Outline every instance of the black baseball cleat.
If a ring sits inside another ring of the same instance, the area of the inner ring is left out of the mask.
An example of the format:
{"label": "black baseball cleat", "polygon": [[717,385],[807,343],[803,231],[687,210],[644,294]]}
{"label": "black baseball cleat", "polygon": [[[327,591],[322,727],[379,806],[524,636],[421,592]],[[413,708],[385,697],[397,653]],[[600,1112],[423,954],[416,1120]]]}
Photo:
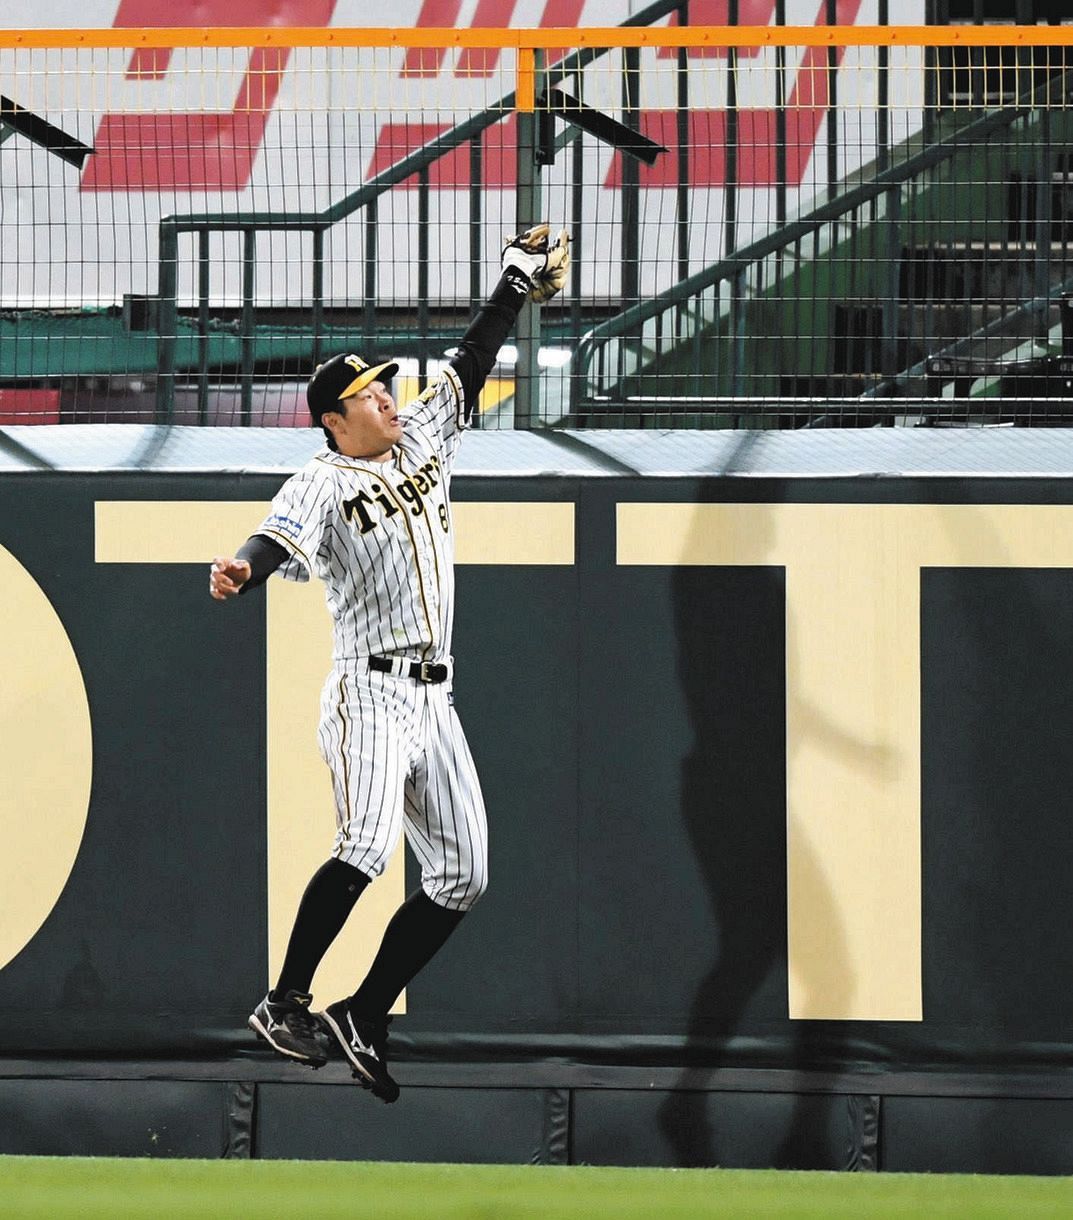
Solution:
{"label": "black baseball cleat", "polygon": [[248,1018],[247,1025],[281,1055],[316,1069],[324,1065],[328,1057],[326,1043],[315,1018],[310,1011],[311,995],[292,990],[285,993],[281,1000],[273,1001],[266,995]]}
{"label": "black baseball cleat", "polygon": [[387,1104],[397,1100],[400,1090],[388,1071],[386,1056],[387,1028],[391,1018],[385,1017],[375,1022],[355,1017],[350,1011],[345,999],[329,1005],[319,1016],[325,1027],[335,1038],[351,1066],[353,1075],[366,1088]]}

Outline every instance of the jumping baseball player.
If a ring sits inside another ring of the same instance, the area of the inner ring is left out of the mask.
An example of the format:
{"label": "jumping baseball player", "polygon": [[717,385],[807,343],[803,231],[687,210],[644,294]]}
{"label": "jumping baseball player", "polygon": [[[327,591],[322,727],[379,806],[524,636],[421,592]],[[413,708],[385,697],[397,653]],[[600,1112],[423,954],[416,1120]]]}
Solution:
{"label": "jumping baseball player", "polygon": [[[319,1068],[335,1041],[360,1082],[387,1103],[399,1097],[386,1060],[388,1012],[403,989],[438,950],[487,887],[486,812],[471,755],[451,701],[454,539],[448,485],[460,438],[491,367],[526,298],[544,302],[563,288],[570,260],[566,231],[550,245],[548,225],[538,225],[506,243],[500,282],[468,328],[448,366],[412,404],[398,411],[388,387],[395,363],[367,363],[354,354],[339,354],[316,369],[306,392],[311,415],[325,433],[325,446],[280,489],[264,522],[232,558],[215,558],[210,571],[210,595],[221,601],[249,592],[276,571],[289,580],[323,579],[334,628],[333,668],[323,688],[318,744],[333,779],[337,828],[331,856],[312,878],[300,903],[278,981],[250,1015],[248,1025],[283,1056]],[[382,872],[403,830],[421,868],[421,885],[393,915],[374,961],[359,989],[314,1015],[310,987],[316,969],[366,886]]]}

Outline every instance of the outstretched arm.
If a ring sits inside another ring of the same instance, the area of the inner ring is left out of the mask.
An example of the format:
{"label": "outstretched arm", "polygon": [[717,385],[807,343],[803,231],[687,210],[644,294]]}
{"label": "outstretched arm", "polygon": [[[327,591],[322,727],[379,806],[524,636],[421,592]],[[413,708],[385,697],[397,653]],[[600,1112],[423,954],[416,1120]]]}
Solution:
{"label": "outstretched arm", "polygon": [[509,334],[527,297],[530,285],[529,278],[509,268],[504,272],[489,299],[479,310],[459,344],[458,351],[450,362],[462,384],[464,403],[464,418],[468,420],[477,402],[481,390],[495,362],[499,351]]}
{"label": "outstretched arm", "polygon": [[464,413],[467,420],[477,402],[480,391],[527,298],[547,300],[563,287],[569,262],[568,235],[562,230],[553,246],[548,245],[549,225],[543,224],[530,229],[508,242],[503,251],[503,273],[489,299],[480,309],[467,330],[451,363],[461,382],[464,396]]}
{"label": "outstretched arm", "polygon": [[268,578],[288,557],[288,552],[284,547],[262,535],[254,534],[242,545],[234,557],[216,557],[210,568],[209,592],[213,599],[221,601],[240,595],[264,583]]}

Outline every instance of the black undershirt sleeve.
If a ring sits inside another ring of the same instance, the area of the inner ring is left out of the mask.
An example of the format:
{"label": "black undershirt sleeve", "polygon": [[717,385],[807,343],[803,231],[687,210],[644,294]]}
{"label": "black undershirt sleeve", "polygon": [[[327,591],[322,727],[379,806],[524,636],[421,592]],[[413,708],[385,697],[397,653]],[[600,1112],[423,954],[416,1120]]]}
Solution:
{"label": "black undershirt sleeve", "polygon": [[236,551],[236,557],[249,563],[251,567],[251,576],[239,589],[240,596],[265,583],[271,574],[279,568],[290,555],[285,547],[263,535],[254,534]]}
{"label": "black undershirt sleeve", "polygon": [[508,268],[503,274],[488,300],[480,309],[460,341],[457,353],[450,362],[462,384],[464,399],[464,418],[468,419],[477,402],[480,391],[496,360],[497,354],[513,327],[530,288],[529,278],[515,268]]}

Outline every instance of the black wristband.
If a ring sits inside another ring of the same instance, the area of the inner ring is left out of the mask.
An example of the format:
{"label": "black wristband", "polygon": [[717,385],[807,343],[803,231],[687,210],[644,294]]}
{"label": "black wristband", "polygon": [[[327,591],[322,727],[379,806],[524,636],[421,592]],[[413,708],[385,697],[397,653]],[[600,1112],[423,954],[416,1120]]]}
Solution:
{"label": "black wristband", "polygon": [[251,576],[241,587],[239,591],[240,595],[266,582],[269,576],[285,562],[289,554],[285,547],[263,535],[254,534],[237,551],[236,558],[248,562],[251,568]]}
{"label": "black wristband", "polygon": [[529,278],[516,268],[506,268],[488,300],[481,307],[460,341],[458,353],[451,362],[462,384],[467,418],[496,359],[499,350],[507,338],[528,295],[530,284]]}

